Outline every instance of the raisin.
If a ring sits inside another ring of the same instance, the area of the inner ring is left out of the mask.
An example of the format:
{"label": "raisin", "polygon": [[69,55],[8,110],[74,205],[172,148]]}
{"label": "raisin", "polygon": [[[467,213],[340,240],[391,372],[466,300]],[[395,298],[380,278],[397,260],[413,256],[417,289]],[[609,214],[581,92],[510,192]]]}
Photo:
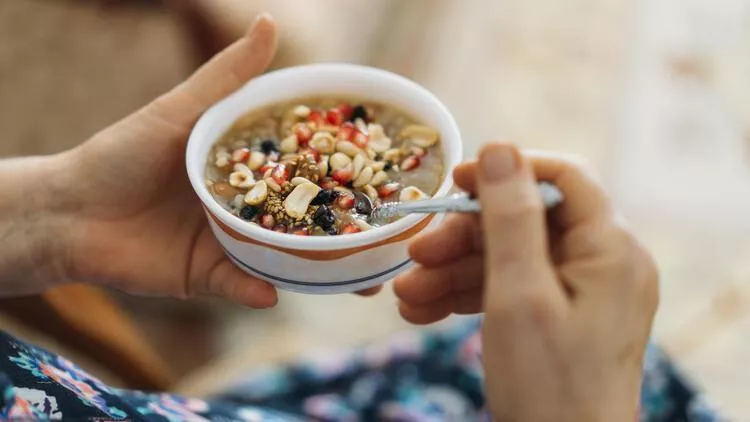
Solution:
{"label": "raisin", "polygon": [[335,226],[330,226],[332,227],[325,228],[326,233],[332,236],[336,235],[338,234],[337,230]]}
{"label": "raisin", "polygon": [[318,192],[316,196],[310,203],[310,205],[326,205],[332,203],[338,196],[339,192],[331,189],[326,189]]}
{"label": "raisin", "polygon": [[327,229],[333,226],[336,221],[336,219],[333,213],[330,208],[325,205],[321,205],[315,212],[312,217],[314,222],[322,228]]}
{"label": "raisin", "polygon": [[351,118],[348,120],[354,122],[358,118],[362,119],[364,122],[368,122],[368,114],[366,108],[362,105],[359,105],[355,106],[352,112]]}
{"label": "raisin", "polygon": [[384,166],[384,171],[390,171],[393,167],[393,163],[387,160]]}
{"label": "raisin", "polygon": [[251,206],[249,205],[242,208],[239,213],[239,216],[243,219],[247,221],[250,221],[260,214],[261,210],[261,208],[255,206]]}
{"label": "raisin", "polygon": [[276,141],[271,139],[263,140],[260,146],[261,150],[264,154],[269,155],[274,152],[279,152],[279,147]]}

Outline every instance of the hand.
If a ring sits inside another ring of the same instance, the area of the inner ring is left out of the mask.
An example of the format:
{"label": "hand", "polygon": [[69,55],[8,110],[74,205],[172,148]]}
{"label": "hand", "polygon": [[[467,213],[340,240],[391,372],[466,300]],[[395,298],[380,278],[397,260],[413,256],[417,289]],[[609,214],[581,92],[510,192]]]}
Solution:
{"label": "hand", "polygon": [[192,126],[206,109],[263,71],[272,59],[276,46],[276,26],[269,16],[261,15],[246,35],[211,60],[185,82],[137,112],[99,133],[79,147],[59,157],[63,169],[57,181],[58,213],[68,216],[67,229],[68,234],[66,273],[71,280],[95,281],[132,293],[172,296],[182,298],[198,295],[212,295],[225,297],[243,305],[260,308],[274,306],[278,294],[270,284],[248,276],[229,261],[211,232],[199,201],[188,183],[184,162],[184,150]]}
{"label": "hand", "polygon": [[[604,192],[578,166],[560,158],[531,154],[523,156],[510,146],[493,144],[483,150],[478,163],[463,164],[454,174],[457,185],[480,196],[482,216],[454,215],[444,225],[414,241],[409,252],[419,265],[394,282],[403,317],[415,323],[431,323],[454,313],[486,312],[482,331],[487,401],[497,421],[633,421],[637,414],[643,355],[658,301],[657,276],[652,259],[620,224]],[[561,189],[566,199],[546,218],[536,187],[536,179],[552,182]]]}

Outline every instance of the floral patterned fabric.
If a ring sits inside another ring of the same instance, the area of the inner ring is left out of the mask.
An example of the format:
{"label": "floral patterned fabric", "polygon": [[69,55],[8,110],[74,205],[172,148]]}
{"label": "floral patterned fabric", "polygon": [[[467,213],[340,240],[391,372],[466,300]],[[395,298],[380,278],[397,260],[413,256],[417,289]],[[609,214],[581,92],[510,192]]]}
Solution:
{"label": "floral patterned fabric", "polygon": [[[491,421],[485,407],[482,389],[481,343],[478,330],[479,320],[473,319],[427,333],[407,333],[393,337],[390,341],[343,353],[327,353],[311,354],[302,361],[283,367],[271,367],[249,376],[229,392],[207,400],[186,398],[171,394],[124,390],[109,387],[65,359],[0,332],[0,390],[3,394],[0,404],[0,420],[88,420],[173,421],[360,421]],[[648,347],[642,395],[641,421],[712,422],[723,420],[708,407],[656,347]]]}

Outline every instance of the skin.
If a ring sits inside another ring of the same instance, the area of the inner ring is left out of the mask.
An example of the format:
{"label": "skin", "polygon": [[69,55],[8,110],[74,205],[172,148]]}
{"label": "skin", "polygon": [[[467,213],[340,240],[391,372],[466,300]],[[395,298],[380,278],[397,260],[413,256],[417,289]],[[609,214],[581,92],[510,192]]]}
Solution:
{"label": "skin", "polygon": [[[453,313],[485,313],[483,332],[487,400],[498,421],[542,422],[631,421],[636,416],[643,354],[658,300],[656,272],[651,258],[622,226],[601,188],[578,166],[566,159],[521,152],[509,145],[493,144],[482,151],[479,162],[463,164],[454,175],[457,184],[481,198],[482,216],[452,216],[439,229],[415,239],[409,251],[419,265],[394,281],[402,316],[419,325],[438,321]],[[201,68],[186,82],[72,150],[54,156],[0,160],[0,295],[9,296],[37,293],[65,282],[86,281],[132,293],[188,298],[199,295],[221,296],[248,307],[271,307],[278,301],[275,288],[238,270],[227,259],[210,232],[199,203],[185,177],[184,150],[190,128],[207,108],[265,69],[274,54],[276,40],[275,23],[263,14],[244,37]],[[536,179],[551,181],[563,191],[566,202],[545,216],[535,186]]]}
{"label": "skin", "polygon": [[[190,131],[200,115],[212,105],[264,71],[273,57],[276,47],[276,25],[269,16],[261,14],[243,37],[211,60],[185,82],[136,112],[95,135],[75,149],[54,156],[0,160],[0,175],[5,182],[0,189],[0,294],[7,296],[38,293],[59,284],[75,281],[86,281],[136,294],[186,298],[203,295],[224,297],[244,306],[266,308],[277,304],[277,292],[270,284],[247,275],[230,263],[211,233],[201,206],[186,177],[184,151]],[[360,293],[367,296],[378,292],[377,288]]]}
{"label": "skin", "polygon": [[[644,352],[658,301],[658,276],[652,259],[620,222],[603,190],[577,163],[564,158],[529,152],[522,154],[511,145],[491,144],[482,151],[478,162],[465,163],[453,172],[457,185],[480,196],[482,215],[455,215],[435,231],[422,235],[411,244],[410,254],[419,265],[397,279],[394,286],[402,316],[415,324],[436,322],[452,314],[484,313],[483,340],[487,401],[497,421],[633,421],[637,414]],[[560,188],[566,200],[550,214],[545,212],[535,186],[536,180],[550,181]]]}

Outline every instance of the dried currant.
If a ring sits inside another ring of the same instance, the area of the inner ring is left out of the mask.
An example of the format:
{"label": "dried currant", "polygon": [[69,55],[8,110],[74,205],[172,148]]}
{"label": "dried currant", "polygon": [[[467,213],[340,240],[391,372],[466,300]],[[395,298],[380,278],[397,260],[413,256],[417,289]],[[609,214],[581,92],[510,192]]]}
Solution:
{"label": "dried currant", "polygon": [[314,213],[312,217],[314,223],[325,229],[329,228],[335,224],[336,220],[335,216],[332,211],[329,207],[325,205],[321,205]]}
{"label": "dried currant", "polygon": [[310,205],[327,205],[331,203],[338,197],[339,194],[340,193],[332,189],[325,189],[321,190],[311,202]]}
{"label": "dried currant", "polygon": [[249,205],[244,207],[240,210],[239,215],[241,218],[247,221],[250,221],[260,214],[261,210],[261,208],[260,207],[252,206]]}
{"label": "dried currant", "polygon": [[263,140],[260,146],[261,150],[263,153],[268,155],[274,152],[278,153],[279,151],[279,146],[276,141],[271,139]]}
{"label": "dried currant", "polygon": [[366,122],[368,121],[368,114],[366,108],[362,105],[358,105],[353,108],[350,120],[352,122],[359,118]]}

